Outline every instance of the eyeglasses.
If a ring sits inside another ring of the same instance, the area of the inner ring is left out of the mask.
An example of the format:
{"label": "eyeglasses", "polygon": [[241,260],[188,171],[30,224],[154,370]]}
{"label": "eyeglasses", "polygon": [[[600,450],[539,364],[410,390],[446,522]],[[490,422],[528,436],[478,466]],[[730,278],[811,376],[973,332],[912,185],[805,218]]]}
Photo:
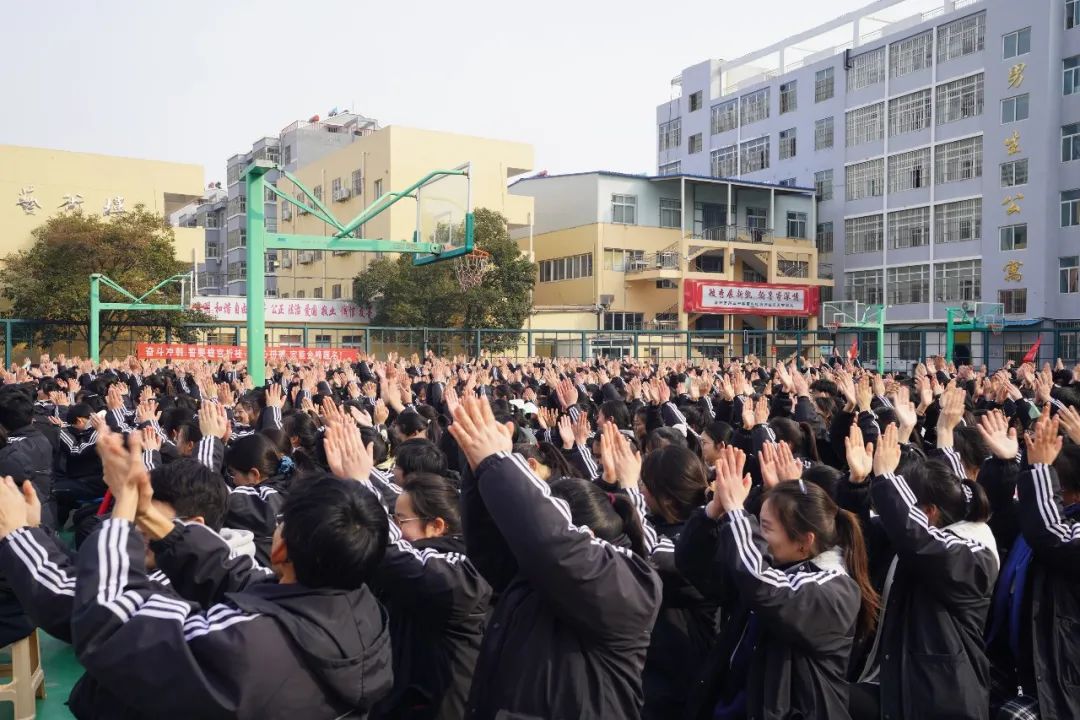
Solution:
{"label": "eyeglasses", "polygon": [[412,521],[423,521],[427,522],[428,518],[419,517],[403,518],[395,515],[394,518],[395,521],[399,526]]}

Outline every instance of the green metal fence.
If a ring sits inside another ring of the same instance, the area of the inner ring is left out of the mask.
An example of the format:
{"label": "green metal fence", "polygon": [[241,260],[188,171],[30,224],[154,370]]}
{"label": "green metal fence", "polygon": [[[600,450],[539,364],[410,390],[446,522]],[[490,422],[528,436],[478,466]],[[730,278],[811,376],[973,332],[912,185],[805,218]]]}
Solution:
{"label": "green metal fence", "polygon": [[[813,361],[836,350],[845,355],[855,341],[863,364],[878,367],[873,333],[843,330],[835,336],[825,331],[697,331],[653,330],[625,331],[528,329],[514,330],[305,325],[272,325],[266,329],[265,343],[269,347],[292,346],[326,348],[352,347],[382,357],[391,351],[403,356],[431,352],[440,356],[466,355],[473,357],[484,351],[520,359],[538,356],[586,358],[603,356],[663,360],[740,357],[749,353],[772,361],[798,355]],[[956,333],[956,360],[997,369],[1009,359],[1019,360],[1036,340],[1041,338],[1040,362],[1062,358],[1069,363],[1080,361],[1080,328],[1007,327],[1002,333],[980,332]],[[86,326],[18,319],[0,319],[4,330],[3,355],[5,366],[28,357],[35,362],[43,352],[87,357]],[[883,368],[889,371],[908,371],[914,362],[946,352],[945,328],[887,327]],[[124,330],[116,340],[102,349],[102,358],[123,357],[135,353],[137,343],[149,340],[179,343],[178,333],[167,329],[138,326]],[[198,343],[247,346],[247,328],[233,324],[201,324],[186,326]],[[102,337],[111,336],[105,326]]]}

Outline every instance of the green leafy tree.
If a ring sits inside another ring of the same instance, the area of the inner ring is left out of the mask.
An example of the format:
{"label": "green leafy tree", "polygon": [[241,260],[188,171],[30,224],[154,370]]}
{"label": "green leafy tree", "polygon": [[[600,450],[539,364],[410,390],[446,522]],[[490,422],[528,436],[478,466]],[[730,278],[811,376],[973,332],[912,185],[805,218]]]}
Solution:
{"label": "green leafy tree", "polygon": [[[36,332],[35,343],[44,348],[58,341],[89,341],[89,278],[92,273],[102,273],[138,297],[164,279],[187,270],[189,266],[175,258],[175,233],[162,217],[139,204],[131,211],[106,219],[96,214],[70,213],[53,216],[32,232],[33,243],[30,247],[7,256],[0,271],[3,296],[11,302],[9,314],[14,317],[46,321]],[[184,326],[189,323],[210,321],[209,317],[199,312],[142,312],[102,311],[100,334],[102,347],[106,348],[134,326],[146,326],[144,333],[149,340],[159,339],[166,328],[171,328],[180,341],[191,342],[195,334]],[[156,303],[179,303],[180,287],[171,283],[145,300]],[[103,285],[100,298],[107,302],[128,302],[126,298]]]}
{"label": "green leafy tree", "polygon": [[[479,286],[462,291],[454,273],[452,261],[416,267],[410,254],[376,260],[354,279],[354,295],[359,305],[375,305],[375,325],[406,327],[487,328],[520,330],[531,311],[531,297],[536,275],[536,266],[522,255],[515,241],[510,238],[506,218],[500,213],[479,207],[474,213],[474,239],[476,247],[490,253],[490,266]],[[517,343],[517,333],[484,334],[483,342],[486,349],[499,351]]]}

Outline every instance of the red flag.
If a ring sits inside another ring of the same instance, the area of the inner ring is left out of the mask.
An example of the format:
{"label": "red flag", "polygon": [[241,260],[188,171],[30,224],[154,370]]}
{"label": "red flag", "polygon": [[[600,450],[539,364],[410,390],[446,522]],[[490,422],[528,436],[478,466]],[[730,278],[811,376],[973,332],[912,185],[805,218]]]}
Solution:
{"label": "red flag", "polygon": [[1029,349],[1023,358],[1021,363],[1034,363],[1037,361],[1038,353],[1041,343],[1041,334]]}
{"label": "red flag", "polygon": [[853,361],[858,358],[858,338],[853,339],[852,343],[848,351],[848,355],[849,359]]}

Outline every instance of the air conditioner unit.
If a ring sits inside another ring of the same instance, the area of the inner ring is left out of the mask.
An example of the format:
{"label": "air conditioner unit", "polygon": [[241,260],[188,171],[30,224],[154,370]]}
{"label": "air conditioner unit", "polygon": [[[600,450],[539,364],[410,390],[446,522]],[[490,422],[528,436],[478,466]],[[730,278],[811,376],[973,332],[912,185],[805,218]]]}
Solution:
{"label": "air conditioner unit", "polygon": [[599,304],[604,307],[610,307],[613,303],[615,298],[613,294],[601,294],[599,300]]}
{"label": "air conditioner unit", "polygon": [[285,256],[282,260],[282,266],[285,268],[292,268],[293,262],[291,256]]}
{"label": "air conditioner unit", "polygon": [[641,271],[647,269],[648,265],[647,261],[642,258],[636,258],[631,260],[628,264],[631,270]]}
{"label": "air conditioner unit", "polygon": [[310,263],[314,261],[314,251],[302,251],[298,253],[298,262],[302,264],[306,264]]}
{"label": "air conditioner unit", "polygon": [[281,216],[282,220],[291,220],[293,215],[292,207],[287,205],[282,207]]}
{"label": "air conditioner unit", "polygon": [[338,189],[333,192],[333,201],[345,201],[351,197],[351,188],[343,187]]}

